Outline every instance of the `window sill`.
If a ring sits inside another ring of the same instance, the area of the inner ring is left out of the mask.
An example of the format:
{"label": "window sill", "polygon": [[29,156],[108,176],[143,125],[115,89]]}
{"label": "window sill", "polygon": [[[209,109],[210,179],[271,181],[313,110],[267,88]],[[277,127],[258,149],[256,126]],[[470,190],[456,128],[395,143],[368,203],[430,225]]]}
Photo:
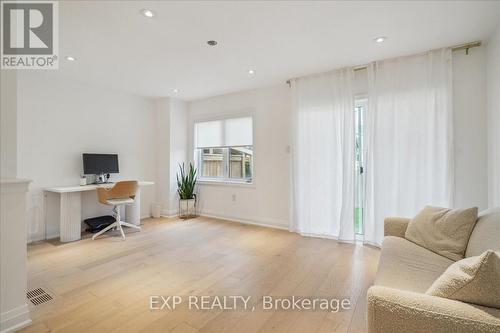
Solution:
{"label": "window sill", "polygon": [[205,179],[202,180],[198,179],[197,182],[198,185],[202,185],[204,186],[208,185],[215,186],[231,186],[238,187],[255,188],[255,180],[250,183],[247,182],[233,181],[213,180]]}

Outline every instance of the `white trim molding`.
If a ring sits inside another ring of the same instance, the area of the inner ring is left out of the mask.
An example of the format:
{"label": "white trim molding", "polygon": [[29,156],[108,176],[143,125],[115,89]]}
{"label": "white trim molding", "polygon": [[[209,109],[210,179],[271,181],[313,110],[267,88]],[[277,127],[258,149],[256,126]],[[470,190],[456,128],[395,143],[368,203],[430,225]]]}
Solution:
{"label": "white trim molding", "polygon": [[29,184],[30,184],[32,180],[28,179],[1,179],[0,182],[0,188],[1,194],[8,193],[16,193],[27,192]]}
{"label": "white trim molding", "polygon": [[205,210],[198,213],[200,216],[218,219],[228,221],[234,222],[271,228],[285,230],[289,230],[288,226],[289,222],[286,220],[267,218],[263,218],[252,216],[247,217],[249,218],[243,218],[215,212]]}
{"label": "white trim molding", "polygon": [[[217,213],[205,210],[200,212],[197,212],[198,216],[239,223],[259,226],[277,229],[284,230],[288,230],[288,221],[284,220],[252,217],[250,219],[224,214]],[[162,217],[170,218],[174,218],[178,217],[178,209],[174,209],[170,210],[164,210],[160,213]]]}
{"label": "white trim molding", "polygon": [[168,210],[162,210],[161,213],[161,217],[173,218],[178,216],[178,209],[170,209]]}
{"label": "white trim molding", "polygon": [[233,181],[227,180],[229,181],[216,180],[202,179],[198,179],[196,183],[198,187],[199,186],[230,186],[247,188],[251,188],[255,189],[256,187],[254,182],[249,183],[240,181]]}
{"label": "white trim molding", "polygon": [[23,305],[5,312],[0,313],[0,333],[7,333],[14,332],[28,326],[32,324],[32,320],[30,318],[30,313],[29,308],[27,304],[23,304]]}

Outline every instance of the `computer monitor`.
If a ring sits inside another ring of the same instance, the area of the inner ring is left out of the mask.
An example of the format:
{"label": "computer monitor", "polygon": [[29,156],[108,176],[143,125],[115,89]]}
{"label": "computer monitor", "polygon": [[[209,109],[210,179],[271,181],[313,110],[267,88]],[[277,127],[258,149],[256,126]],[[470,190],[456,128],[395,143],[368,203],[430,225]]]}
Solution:
{"label": "computer monitor", "polygon": [[82,153],[83,159],[84,174],[96,174],[96,175],[112,173],[119,173],[118,160],[118,154],[102,154]]}

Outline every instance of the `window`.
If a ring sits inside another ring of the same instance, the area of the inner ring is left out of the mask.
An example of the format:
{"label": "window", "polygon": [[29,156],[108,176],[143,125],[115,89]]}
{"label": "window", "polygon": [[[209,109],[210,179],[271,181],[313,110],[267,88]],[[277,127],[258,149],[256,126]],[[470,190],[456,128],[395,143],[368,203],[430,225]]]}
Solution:
{"label": "window", "polygon": [[245,117],[231,118],[199,122],[195,122],[194,127],[194,156],[200,180],[231,182],[237,182],[252,183],[253,179],[253,118],[249,116]]}

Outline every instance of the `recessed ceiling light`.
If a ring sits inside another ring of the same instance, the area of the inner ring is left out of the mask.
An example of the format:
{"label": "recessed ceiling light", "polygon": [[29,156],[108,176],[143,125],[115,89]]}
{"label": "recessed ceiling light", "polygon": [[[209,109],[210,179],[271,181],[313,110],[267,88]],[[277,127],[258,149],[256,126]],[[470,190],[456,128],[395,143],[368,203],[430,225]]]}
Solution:
{"label": "recessed ceiling light", "polygon": [[152,10],[146,9],[142,9],[141,12],[143,15],[149,18],[151,18],[155,16],[154,12]]}
{"label": "recessed ceiling light", "polygon": [[175,87],[172,91],[175,93],[178,93],[180,91],[176,88]]}
{"label": "recessed ceiling light", "polygon": [[255,70],[253,69],[249,69],[248,72],[248,74],[252,75],[255,74]]}
{"label": "recessed ceiling light", "polygon": [[66,60],[70,61],[74,61],[77,59],[75,57],[71,56],[66,56],[66,58],[65,56]]}
{"label": "recessed ceiling light", "polygon": [[386,39],[386,37],[380,36],[382,37],[378,37],[373,40],[377,43],[381,43],[385,41]]}
{"label": "recessed ceiling light", "polygon": [[211,46],[215,46],[219,43],[218,42],[214,40],[211,40],[207,41],[207,44]]}

